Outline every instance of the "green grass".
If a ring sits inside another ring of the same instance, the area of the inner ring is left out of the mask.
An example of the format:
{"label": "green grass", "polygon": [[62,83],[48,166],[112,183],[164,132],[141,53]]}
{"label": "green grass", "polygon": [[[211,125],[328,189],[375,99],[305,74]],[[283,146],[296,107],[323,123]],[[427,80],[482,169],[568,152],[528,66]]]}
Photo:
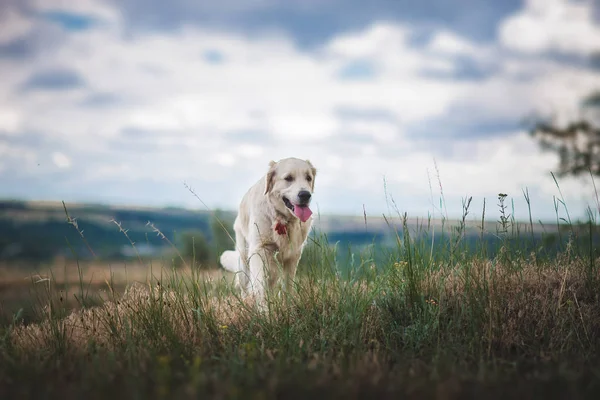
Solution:
{"label": "green grass", "polygon": [[[566,224],[569,239],[558,256],[547,256],[542,245],[526,253],[520,244],[531,232],[511,219],[502,195],[498,199],[502,211],[496,233],[502,240],[495,257],[488,257],[484,245],[477,252],[466,248],[463,241],[471,201],[465,201],[462,219],[453,227],[447,221],[437,233],[425,222],[416,232],[409,230],[405,215],[389,216],[390,228],[398,221],[397,246],[377,255],[374,246],[350,255],[348,265],[339,265],[336,249],[323,234],[315,233],[306,249],[293,290],[269,296],[268,309],[262,312],[249,300],[241,299],[227,278],[208,280],[195,272],[184,273],[167,265],[156,270],[147,284],[131,284],[124,294],[109,291],[109,300],[89,299],[82,286],[71,293],[49,289],[38,300],[39,323],[23,324],[16,314],[13,323],[0,329],[0,398],[9,398],[169,398],[307,398],[318,397],[361,398],[373,397],[400,398],[598,398],[600,394],[600,314],[598,261],[592,247],[597,226],[591,217],[585,232],[574,224]],[[77,293],[82,307],[72,312],[63,299]],[[578,238],[589,234],[589,243]],[[485,210],[480,219],[483,228]]]}

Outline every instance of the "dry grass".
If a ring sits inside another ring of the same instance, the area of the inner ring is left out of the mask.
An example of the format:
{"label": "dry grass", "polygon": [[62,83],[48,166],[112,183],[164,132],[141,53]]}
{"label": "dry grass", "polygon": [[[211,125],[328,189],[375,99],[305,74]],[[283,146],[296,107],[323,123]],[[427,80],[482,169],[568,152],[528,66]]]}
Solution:
{"label": "dry grass", "polygon": [[[0,326],[6,325],[19,310],[23,310],[22,315],[26,322],[33,322],[45,318],[45,314],[38,311],[51,302],[67,311],[81,308],[83,302],[90,304],[99,304],[123,293],[130,284],[147,284],[154,280],[161,279],[161,275],[164,271],[164,260],[148,261],[144,266],[137,262],[127,263],[120,261],[110,263],[95,261],[81,261],[57,259],[50,264],[33,269],[27,265],[0,264]],[[213,269],[201,273],[202,279],[231,279],[231,275],[221,270]],[[186,276],[192,276],[191,268],[181,267],[178,272]]]}
{"label": "dry grass", "polygon": [[[107,384],[117,372],[135,381],[126,393],[152,397],[186,398],[203,392],[217,398],[264,396],[325,395],[354,398],[369,394],[384,397],[406,396],[416,398],[459,398],[472,395],[491,396],[533,395],[587,397],[588,393],[598,393],[598,371],[586,367],[598,361],[600,318],[598,291],[599,274],[590,275],[585,260],[572,256],[537,264],[534,259],[511,262],[475,259],[467,263],[420,271],[417,279],[422,295],[416,302],[409,297],[406,263],[397,262],[371,279],[349,282],[332,277],[305,276],[297,282],[296,293],[273,298],[267,313],[260,313],[251,302],[240,299],[222,279],[178,272],[163,273],[162,279],[130,285],[123,295],[108,300],[100,306],[76,310],[64,318],[54,318],[49,314],[43,323],[12,327],[8,337],[13,357],[22,360],[61,360],[81,366],[93,361],[106,366],[99,380]],[[73,393],[85,393],[99,383],[87,373],[63,366],[52,370],[64,379],[73,375],[86,382]],[[547,386],[551,380],[561,384]]]}

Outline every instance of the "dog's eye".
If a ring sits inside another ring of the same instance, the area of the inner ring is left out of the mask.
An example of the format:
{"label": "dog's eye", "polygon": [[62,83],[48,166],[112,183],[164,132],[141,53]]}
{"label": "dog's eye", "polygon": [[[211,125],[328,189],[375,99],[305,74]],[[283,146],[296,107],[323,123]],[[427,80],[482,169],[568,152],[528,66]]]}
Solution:
{"label": "dog's eye", "polygon": [[307,182],[311,182],[312,181],[312,177],[309,175],[307,175],[306,178]]}
{"label": "dog's eye", "polygon": [[292,182],[294,179],[295,178],[291,175],[286,175],[284,179],[288,182]]}

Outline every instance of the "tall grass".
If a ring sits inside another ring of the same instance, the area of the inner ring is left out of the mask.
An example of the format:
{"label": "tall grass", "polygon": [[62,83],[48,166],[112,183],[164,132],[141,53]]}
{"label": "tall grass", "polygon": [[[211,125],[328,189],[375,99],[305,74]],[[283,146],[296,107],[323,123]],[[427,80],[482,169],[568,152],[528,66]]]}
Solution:
{"label": "tall grass", "polygon": [[[368,396],[426,398],[534,396],[584,398],[600,394],[599,363],[600,310],[598,260],[594,248],[597,224],[591,217],[584,230],[567,220],[558,226],[563,233],[565,225],[570,235],[558,255],[549,257],[542,246],[523,247],[522,241],[534,238],[531,212],[528,225],[515,222],[504,194],[498,196],[500,216],[493,233],[501,239],[492,258],[483,242],[486,203],[475,228],[481,231],[482,243],[473,250],[464,241],[471,211],[471,197],[463,202],[462,218],[453,226],[445,216],[440,230],[429,219],[410,229],[407,215],[400,212],[392,198],[387,222],[396,239],[395,247],[384,250],[371,245],[346,257],[348,265],[340,265],[340,250],[322,232],[312,232],[292,289],[270,294],[266,311],[239,295],[228,276],[208,278],[193,269],[183,272],[167,264],[153,270],[146,283],[131,284],[123,295],[112,290],[108,281],[109,300],[89,298],[83,280],[77,290],[81,308],[71,313],[62,300],[71,294],[54,290],[50,276],[45,297],[37,298],[41,323],[23,324],[17,314],[10,325],[0,330],[0,394],[1,398],[46,397],[75,398],[87,397],[178,398],[205,396],[220,398],[308,397],[313,395],[355,398]],[[528,192],[523,193],[529,206]]]}

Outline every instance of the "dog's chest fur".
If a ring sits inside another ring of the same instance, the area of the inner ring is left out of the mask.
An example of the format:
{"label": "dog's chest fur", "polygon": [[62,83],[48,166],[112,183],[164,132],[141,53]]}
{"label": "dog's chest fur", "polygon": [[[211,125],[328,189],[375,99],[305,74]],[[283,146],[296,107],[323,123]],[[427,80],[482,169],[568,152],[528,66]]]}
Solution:
{"label": "dog's chest fur", "polygon": [[273,243],[276,247],[279,253],[280,260],[284,262],[293,259],[299,259],[302,251],[302,248],[306,239],[312,223],[312,218],[304,223],[297,220],[291,220],[286,225],[286,234],[278,234],[273,227],[273,236],[272,234]]}

